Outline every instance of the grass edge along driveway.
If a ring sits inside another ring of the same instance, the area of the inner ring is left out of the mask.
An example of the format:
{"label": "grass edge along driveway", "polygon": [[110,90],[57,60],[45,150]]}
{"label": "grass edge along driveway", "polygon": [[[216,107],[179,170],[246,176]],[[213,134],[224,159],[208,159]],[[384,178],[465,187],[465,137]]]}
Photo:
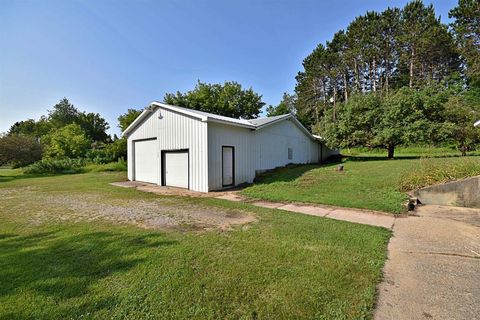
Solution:
{"label": "grass edge along driveway", "polygon": [[38,214],[75,214],[60,207],[50,208],[40,200],[48,195],[78,195],[97,193],[107,203],[111,201],[135,207],[136,201],[163,201],[161,197],[128,189],[114,187],[107,184],[125,178],[123,173],[92,173],[63,176],[28,178],[5,178],[0,171],[0,192],[3,198],[0,211],[0,318],[126,318],[133,319],[156,318],[226,318],[277,318],[359,319],[371,317],[375,299],[375,288],[381,277],[381,269],[386,258],[386,246],[391,233],[386,229],[256,207],[217,199],[177,198],[178,202],[207,207],[213,210],[238,210],[256,215],[258,221],[226,231],[214,230],[189,231],[145,230],[132,225],[99,220],[62,221],[53,223],[38,220]]}

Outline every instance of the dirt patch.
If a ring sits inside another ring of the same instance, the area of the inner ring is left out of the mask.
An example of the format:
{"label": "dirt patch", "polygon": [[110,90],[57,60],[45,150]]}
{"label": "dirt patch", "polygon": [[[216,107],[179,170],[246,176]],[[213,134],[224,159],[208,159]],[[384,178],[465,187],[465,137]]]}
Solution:
{"label": "dirt patch", "polygon": [[92,193],[77,195],[73,194],[36,192],[28,189],[19,190],[11,189],[0,189],[0,197],[4,200],[0,208],[13,212],[28,212],[29,222],[36,224],[52,222],[70,221],[74,222],[104,220],[119,223],[133,224],[148,229],[204,230],[215,229],[227,230],[235,226],[250,223],[256,220],[255,215],[238,210],[232,210],[215,207],[196,205],[189,202],[185,202],[176,198],[163,198],[147,200],[139,199],[107,199]]}

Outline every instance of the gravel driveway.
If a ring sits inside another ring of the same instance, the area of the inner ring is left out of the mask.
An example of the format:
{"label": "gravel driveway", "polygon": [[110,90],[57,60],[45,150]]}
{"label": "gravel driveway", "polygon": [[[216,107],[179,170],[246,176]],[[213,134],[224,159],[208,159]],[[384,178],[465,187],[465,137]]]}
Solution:
{"label": "gravel driveway", "polygon": [[219,229],[224,230],[236,225],[246,224],[257,220],[253,214],[239,210],[221,208],[212,206],[207,206],[181,200],[177,197],[161,197],[149,199],[134,198],[126,199],[103,197],[91,192],[76,194],[71,194],[55,192],[50,193],[42,192],[33,188],[0,188],[0,210],[13,215],[21,215],[28,210],[28,222],[34,224],[68,222],[76,222],[98,220],[120,223],[133,224],[143,228],[154,229],[198,230]]}

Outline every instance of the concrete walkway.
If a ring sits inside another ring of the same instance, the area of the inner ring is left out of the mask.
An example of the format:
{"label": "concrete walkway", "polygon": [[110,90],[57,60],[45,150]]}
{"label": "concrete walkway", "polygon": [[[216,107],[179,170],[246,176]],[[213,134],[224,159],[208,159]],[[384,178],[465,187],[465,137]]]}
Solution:
{"label": "concrete walkway", "polygon": [[245,198],[236,193],[232,192],[216,196],[216,198],[233,201],[244,202],[260,207],[277,209],[305,214],[309,215],[329,218],[357,223],[383,227],[388,229],[392,229],[396,219],[395,215],[366,210],[345,208],[319,205],[295,204],[287,204],[279,202],[259,201],[252,201]]}
{"label": "concrete walkway", "polygon": [[382,320],[389,319],[395,320],[410,319],[480,319],[480,210],[454,207],[446,207],[430,205],[417,207],[417,216],[412,216],[406,219],[397,219],[393,230],[395,235],[391,238],[388,248],[388,259],[384,268],[384,280],[379,287],[379,295],[374,319]]}

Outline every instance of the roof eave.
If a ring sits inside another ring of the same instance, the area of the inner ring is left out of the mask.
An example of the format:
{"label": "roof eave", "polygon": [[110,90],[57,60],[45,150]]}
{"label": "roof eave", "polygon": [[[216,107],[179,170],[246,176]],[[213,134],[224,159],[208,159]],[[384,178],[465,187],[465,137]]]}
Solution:
{"label": "roof eave", "polygon": [[256,129],[256,126],[248,124],[243,124],[235,122],[233,122],[225,120],[217,119],[209,117],[208,116],[206,122],[210,122],[224,124],[228,125],[241,127],[251,129]]}

